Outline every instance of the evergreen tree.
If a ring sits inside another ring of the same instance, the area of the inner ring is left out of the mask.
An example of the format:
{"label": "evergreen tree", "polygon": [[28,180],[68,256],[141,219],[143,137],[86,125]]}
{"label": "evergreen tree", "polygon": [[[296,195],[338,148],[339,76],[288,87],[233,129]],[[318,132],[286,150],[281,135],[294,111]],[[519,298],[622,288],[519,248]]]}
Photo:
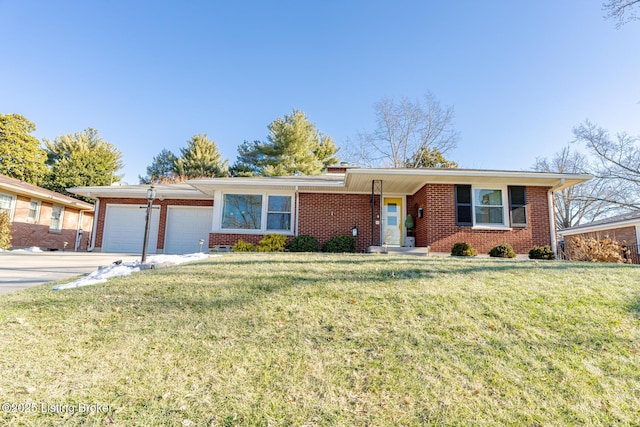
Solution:
{"label": "evergreen tree", "polygon": [[73,195],[66,192],[66,188],[82,186],[99,186],[110,185],[121,180],[122,176],[116,174],[123,166],[121,159],[123,155],[115,147],[98,136],[98,130],[88,128],[82,132],[58,136],[54,141],[44,140],[48,159],[47,163],[52,171],[45,181],[44,187],[48,189],[66,194]]}
{"label": "evergreen tree", "polygon": [[414,154],[410,160],[406,164],[406,168],[457,168],[458,164],[453,161],[447,160],[437,148],[430,149],[429,147],[424,147],[423,149]]}
{"label": "evergreen tree", "polygon": [[30,134],[35,130],[35,125],[24,117],[18,114],[12,114],[4,115],[0,114],[0,174],[6,175],[36,185],[40,184],[48,172],[46,165],[46,153],[40,146],[40,142]]}
{"label": "evergreen tree", "polygon": [[175,164],[178,159],[172,152],[164,148],[158,155],[154,157],[151,165],[147,167],[147,173],[146,177],[139,177],[140,184],[165,183],[174,183],[180,181],[179,177],[175,172]]}
{"label": "evergreen tree", "polygon": [[269,176],[318,175],[329,166],[339,162],[335,156],[338,150],[331,138],[318,131],[315,126],[302,111],[294,109],[292,113],[276,120],[268,126],[269,133],[267,142],[256,141],[243,143],[238,150],[239,154],[238,159],[233,168],[234,174],[238,176],[256,175]]}
{"label": "evergreen tree", "polygon": [[174,172],[178,175],[188,179],[192,178],[209,177],[222,177],[228,175],[227,161],[223,161],[215,142],[209,139],[206,134],[196,134],[187,143],[187,148],[181,148],[181,157],[175,161],[175,165]]}

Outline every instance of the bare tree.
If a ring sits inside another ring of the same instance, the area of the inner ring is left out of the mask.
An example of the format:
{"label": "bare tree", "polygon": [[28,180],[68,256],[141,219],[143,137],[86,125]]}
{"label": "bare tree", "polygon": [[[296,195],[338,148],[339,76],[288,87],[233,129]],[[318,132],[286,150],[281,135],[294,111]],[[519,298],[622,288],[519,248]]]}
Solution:
{"label": "bare tree", "polygon": [[[560,230],[598,219],[607,214],[617,207],[599,199],[601,195],[609,192],[608,183],[604,180],[597,178],[588,182],[561,190],[554,193],[554,204],[556,223],[556,228]],[[571,173],[590,173],[592,166],[585,155],[566,146],[551,159],[543,158],[537,158],[533,169],[540,172]]]}
{"label": "bare tree", "polygon": [[588,121],[586,121],[573,129],[576,142],[584,143],[593,154],[597,163],[594,168],[595,177],[606,181],[609,191],[593,196],[599,200],[627,210],[640,210],[640,138],[631,136],[625,133],[617,133],[615,139],[611,138],[608,131]]}
{"label": "bare tree", "polygon": [[617,20],[616,28],[619,28],[628,22],[639,19],[638,12],[638,6],[640,6],[640,0],[607,0],[603,5],[603,9],[606,13],[605,18]]}
{"label": "bare tree", "polygon": [[384,98],[374,105],[376,120],[376,129],[372,132],[366,132],[358,134],[357,142],[349,142],[349,146],[345,151],[349,160],[364,166],[383,166],[396,168],[415,167],[423,166],[422,162],[417,162],[412,160],[425,158],[428,153],[435,152],[439,153],[443,156],[456,147],[460,134],[453,129],[454,110],[452,106],[442,107],[431,93],[426,93],[423,103],[419,100],[413,101],[403,96],[398,103],[393,98]]}

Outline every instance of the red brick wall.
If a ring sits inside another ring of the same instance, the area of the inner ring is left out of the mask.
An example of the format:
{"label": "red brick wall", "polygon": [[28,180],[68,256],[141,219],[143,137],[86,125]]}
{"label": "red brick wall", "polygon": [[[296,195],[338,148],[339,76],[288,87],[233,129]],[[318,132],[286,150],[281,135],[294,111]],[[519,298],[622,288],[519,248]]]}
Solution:
{"label": "red brick wall", "polygon": [[[80,211],[66,206],[64,207],[62,231],[56,232],[49,229],[53,204],[41,200],[40,214],[37,222],[29,222],[28,217],[29,208],[32,198],[17,196],[11,231],[11,243],[13,247],[21,248],[28,247],[37,247],[44,249],[73,250],[75,246]],[[86,250],[91,232],[93,221],[93,214],[86,211],[83,215],[82,228],[84,233],[80,243],[80,250]]]}
{"label": "red brick wall", "polygon": [[[299,234],[308,234],[317,238],[321,247],[328,240],[339,235],[351,235],[353,226],[358,227],[358,235],[356,239],[356,251],[362,252],[371,245],[371,194],[335,194],[301,193],[299,197]],[[379,197],[375,196],[375,220],[379,220]],[[379,226],[375,226],[375,241],[378,245],[379,237]]]}
{"label": "red brick wall", "polygon": [[[213,200],[169,199],[163,200],[154,200],[153,206],[160,206],[160,212],[157,249],[164,249],[166,229],[167,210],[168,206],[213,206]],[[147,200],[143,198],[138,199],[116,198],[105,198],[100,200],[100,204],[98,216],[95,248],[102,248],[103,235],[105,222],[106,206],[110,204],[126,205],[127,204],[143,206],[147,205]]]}
{"label": "red brick wall", "polygon": [[410,209],[417,205],[424,209],[424,217],[415,219],[416,246],[422,246],[431,245],[431,250],[437,252],[449,252],[456,242],[468,242],[477,249],[479,253],[487,253],[493,247],[499,244],[506,243],[511,244],[517,253],[528,253],[533,246],[542,246],[551,244],[547,195],[548,187],[526,187],[528,227],[524,228],[514,228],[510,230],[484,230],[474,229],[469,226],[456,226],[456,214],[454,185],[444,184],[428,184],[412,196],[407,198],[407,204]]}

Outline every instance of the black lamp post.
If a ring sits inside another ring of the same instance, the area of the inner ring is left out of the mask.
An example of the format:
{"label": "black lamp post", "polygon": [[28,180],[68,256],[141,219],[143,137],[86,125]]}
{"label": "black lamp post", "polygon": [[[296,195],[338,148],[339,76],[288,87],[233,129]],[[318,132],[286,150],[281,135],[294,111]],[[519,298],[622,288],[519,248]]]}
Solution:
{"label": "black lamp post", "polygon": [[156,190],[152,185],[147,191],[146,195],[147,203],[145,223],[145,228],[141,262],[143,265],[146,261],[150,224],[152,209],[153,201],[156,196]]}

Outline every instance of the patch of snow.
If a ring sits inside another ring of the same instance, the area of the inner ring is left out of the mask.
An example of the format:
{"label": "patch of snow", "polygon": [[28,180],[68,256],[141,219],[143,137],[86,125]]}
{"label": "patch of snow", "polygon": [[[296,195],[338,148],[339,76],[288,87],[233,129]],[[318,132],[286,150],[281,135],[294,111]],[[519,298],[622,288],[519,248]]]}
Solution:
{"label": "patch of snow", "polygon": [[[141,269],[139,259],[134,262],[102,267],[88,275],[69,283],[53,286],[52,290],[61,290],[74,288],[103,283],[109,278],[127,276],[135,272],[139,272]],[[160,265],[168,266],[169,265],[176,265],[188,262],[203,259],[211,256],[203,253],[194,253],[196,254],[178,255],[156,255],[148,257],[145,264],[149,266]]]}
{"label": "patch of snow", "polygon": [[31,248],[19,249],[14,250],[11,252],[34,252],[32,253],[39,252],[44,252],[38,247],[29,247]]}

